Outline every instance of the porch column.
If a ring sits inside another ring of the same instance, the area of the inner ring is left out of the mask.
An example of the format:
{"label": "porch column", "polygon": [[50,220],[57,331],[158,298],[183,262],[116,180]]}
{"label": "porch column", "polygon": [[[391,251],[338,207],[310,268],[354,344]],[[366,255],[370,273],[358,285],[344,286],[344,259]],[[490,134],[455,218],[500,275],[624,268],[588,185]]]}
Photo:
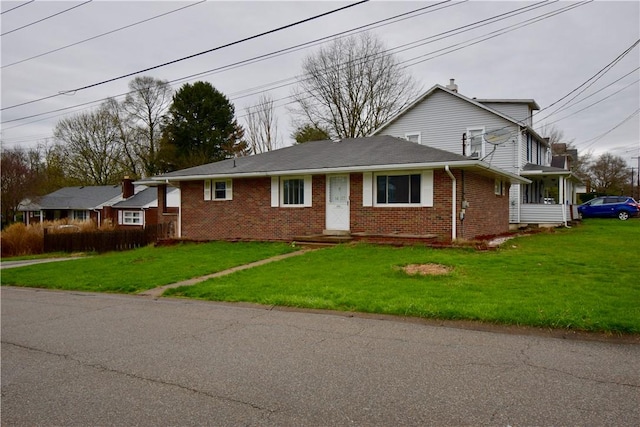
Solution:
{"label": "porch column", "polygon": [[559,189],[558,188],[559,196],[559,200],[561,204],[562,210],[562,219],[565,226],[567,225],[566,204],[566,182],[564,177],[560,175],[558,183]]}

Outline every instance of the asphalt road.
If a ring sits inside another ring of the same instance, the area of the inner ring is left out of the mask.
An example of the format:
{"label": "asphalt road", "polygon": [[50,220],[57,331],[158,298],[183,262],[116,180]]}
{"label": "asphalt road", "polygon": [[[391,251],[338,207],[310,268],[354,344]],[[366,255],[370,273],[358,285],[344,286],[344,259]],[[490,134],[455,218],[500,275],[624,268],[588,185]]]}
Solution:
{"label": "asphalt road", "polygon": [[561,339],[551,337],[475,331],[419,323],[324,314],[283,311],[223,304],[131,296],[2,288],[2,387],[2,426],[60,425],[265,425],[291,426],[402,425],[595,425],[640,426],[640,345]]}

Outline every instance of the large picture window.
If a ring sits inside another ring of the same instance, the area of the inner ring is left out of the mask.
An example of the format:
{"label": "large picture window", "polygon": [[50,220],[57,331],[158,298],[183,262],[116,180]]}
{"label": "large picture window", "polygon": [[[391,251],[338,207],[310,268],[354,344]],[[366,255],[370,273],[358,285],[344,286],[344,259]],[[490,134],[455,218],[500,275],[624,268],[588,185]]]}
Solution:
{"label": "large picture window", "polygon": [[410,175],[376,175],[376,200],[377,204],[421,204],[421,174],[412,174]]}

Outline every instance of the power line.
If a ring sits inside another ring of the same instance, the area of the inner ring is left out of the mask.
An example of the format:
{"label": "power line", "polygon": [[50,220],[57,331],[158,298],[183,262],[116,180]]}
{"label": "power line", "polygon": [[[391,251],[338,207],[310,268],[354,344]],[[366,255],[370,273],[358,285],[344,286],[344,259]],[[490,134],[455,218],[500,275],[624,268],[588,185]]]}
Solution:
{"label": "power line", "polygon": [[65,94],[74,94],[80,91],[108,83],[138,74],[156,69],[209,53],[267,35],[302,24],[349,8],[363,4],[370,0],[360,0],[360,1],[326,12],[273,29],[248,37],[187,56],[150,67],[99,82],[73,89],[65,91],[52,95],[34,100],[25,102],[0,109],[2,111],[56,97]]}
{"label": "power line", "polygon": [[0,36],[4,36],[6,35],[39,23],[51,18],[67,12],[79,7],[83,6],[93,1],[94,0],[89,0],[77,5],[76,5],[72,7],[48,16],[39,20],[30,23],[4,33],[0,34]]}
{"label": "power line", "polygon": [[[528,9],[533,10],[541,6],[551,4],[547,2],[541,2],[535,4],[523,7],[466,25],[425,38],[418,40],[419,42],[448,34],[448,37],[485,26],[523,13]],[[306,43],[252,58],[212,69],[199,73],[169,81],[171,83],[189,79],[195,76],[201,76],[205,74],[210,73],[225,71],[239,67],[239,66],[264,60],[270,55],[273,57],[281,55],[283,50],[298,48]],[[235,100],[245,97],[288,86],[294,84],[304,77],[303,75],[298,75],[263,85],[262,88],[267,88],[276,84],[280,84],[279,86],[240,96],[232,97],[234,95],[253,90],[257,88],[243,90],[234,94],[230,94],[231,99]],[[1,122],[4,124],[52,113],[63,111],[104,101],[109,98],[102,99],[46,112],[18,118]],[[307,43],[313,43],[323,40],[331,39],[336,36],[340,36],[345,33],[357,31],[364,27],[374,26],[390,19],[392,20],[407,14],[405,13],[389,18],[371,23],[364,26],[354,28],[350,30],[314,40]],[[413,42],[396,47],[388,49],[381,53],[391,55],[393,50],[412,44],[417,42]],[[407,13],[410,14],[433,6],[437,6],[443,3],[417,9]],[[131,92],[112,96],[116,98],[126,95]],[[354,62],[365,58],[357,58],[349,62]],[[462,3],[455,3],[444,7],[454,6]],[[291,97],[289,96],[275,101],[283,100]],[[423,43],[413,47],[421,46],[428,43]],[[445,7],[433,10],[434,11],[443,9]],[[377,26],[389,25],[388,23]],[[285,81],[290,83],[283,84]],[[442,37],[440,40],[447,37]],[[432,11],[422,13],[427,13]]]}
{"label": "power line", "polygon": [[[550,125],[558,122],[567,118],[575,115],[587,109],[604,101],[625,90],[633,85],[639,83],[640,79],[634,81],[615,92],[591,104],[587,105],[587,106],[568,115],[554,121],[545,124]],[[635,70],[634,71],[638,70],[638,68]]]}
{"label": "power line", "polygon": [[36,0],[30,0],[26,2],[25,2],[14,7],[4,11],[0,13],[0,15],[4,14],[19,8],[27,5],[34,2]]}
{"label": "power line", "polygon": [[[587,87],[560,107],[561,108],[574,99],[582,93],[605,74],[623,58],[634,48],[640,43],[640,39],[637,40],[628,48],[619,55],[612,61],[587,80],[577,87],[553,103],[546,107],[538,111],[536,114],[538,114],[542,111],[548,109],[553,106],[560,102],[587,84]],[[545,117],[545,119],[551,115],[555,113],[554,111]],[[595,82],[589,83],[592,79]]]}
{"label": "power line", "polygon": [[138,25],[142,24],[153,20],[182,10],[205,2],[207,0],[201,0],[197,2],[189,4],[173,10],[136,22],[89,38],[67,45],[36,55],[8,64],[4,65],[0,68],[6,68],[51,54],[92,40]]}
{"label": "power line", "polygon": [[[295,49],[305,45],[310,45],[321,40],[325,41],[344,34],[357,31],[367,27],[374,26],[379,27],[431,12],[433,11],[423,12],[414,16],[406,17],[393,22],[385,22],[434,7],[445,3],[449,3],[452,0],[447,0],[440,3],[420,8],[388,18],[384,19],[365,25],[317,39],[287,48],[234,63],[201,72],[169,81],[170,84],[189,79],[209,73],[225,71],[236,68],[242,65],[247,65],[284,54],[284,50]],[[105,101],[109,98],[119,98],[133,92],[124,93],[105,98],[45,112],[3,121],[2,124],[10,123],[49,114],[85,106]],[[263,87],[268,87],[286,81],[292,81],[289,85],[294,83],[300,76],[296,75],[276,82],[263,85]],[[440,10],[445,7],[449,7],[464,3],[465,2],[457,2],[432,11]],[[23,124],[7,128],[10,129],[23,125]],[[34,122],[24,123],[26,124],[35,123]],[[247,89],[254,90],[257,88]],[[245,90],[238,93],[247,91]]]}
{"label": "power line", "polygon": [[582,149],[586,149],[590,147],[605,136],[612,132],[613,131],[618,128],[631,119],[640,112],[640,107],[633,112],[633,113],[628,116],[623,120],[612,128],[600,135],[596,137],[583,142],[581,143],[584,144],[590,143],[586,146]]}

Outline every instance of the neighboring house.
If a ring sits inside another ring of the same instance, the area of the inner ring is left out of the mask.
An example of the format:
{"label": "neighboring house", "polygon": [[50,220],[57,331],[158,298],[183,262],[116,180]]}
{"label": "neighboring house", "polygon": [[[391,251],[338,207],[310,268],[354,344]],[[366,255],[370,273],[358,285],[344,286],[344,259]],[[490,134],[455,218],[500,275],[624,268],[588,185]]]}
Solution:
{"label": "neighboring house", "polygon": [[137,226],[142,228],[160,223],[169,223],[177,218],[179,202],[179,189],[174,188],[167,192],[163,201],[165,215],[158,215],[158,192],[156,188],[149,188],[145,186],[135,185],[131,179],[125,177],[120,185],[65,187],[47,195],[41,197],[36,201],[25,201],[18,209],[23,212],[26,223],[64,219],[84,221],[92,220],[99,226],[109,221],[119,227]]}
{"label": "neighboring house", "polygon": [[180,238],[199,240],[294,240],[301,236],[347,234],[365,239],[369,238],[416,239],[437,238],[441,240],[468,239],[504,233],[509,230],[509,213],[508,190],[511,183],[524,184],[530,181],[479,160],[388,136],[377,136],[336,141],[314,141],[251,156],[230,159],[165,174],[147,179],[146,184],[159,186],[161,195],[167,184],[179,187],[181,192],[180,221]]}
{"label": "neighboring house", "polygon": [[65,187],[41,197],[36,201],[20,206],[19,210],[25,212],[24,216],[26,224],[48,220],[68,219],[73,220],[94,220],[99,226],[109,215],[110,206],[122,199],[121,185],[111,185],[109,186],[85,186]]}
{"label": "neighboring house", "polygon": [[114,218],[117,218],[117,224],[121,227],[132,227],[143,228],[149,225],[163,223],[165,222],[159,216],[168,214],[177,217],[180,200],[180,190],[177,188],[168,189],[166,193],[166,207],[164,212],[158,209],[158,192],[156,188],[152,187],[144,187],[144,189],[125,199],[111,206]]}
{"label": "neighboring house", "polygon": [[533,111],[540,109],[534,99],[472,99],[458,93],[458,87],[452,79],[447,87],[435,85],[406,108],[397,114],[375,131],[373,135],[388,135],[403,138],[416,143],[457,153],[471,159],[478,159],[492,166],[522,177],[531,181],[511,186],[509,193],[510,203],[509,221],[514,227],[528,224],[551,225],[565,224],[577,215],[573,208],[576,203],[576,186],[580,183],[564,163],[561,168],[552,164],[551,148],[548,141],[532,129]]}

